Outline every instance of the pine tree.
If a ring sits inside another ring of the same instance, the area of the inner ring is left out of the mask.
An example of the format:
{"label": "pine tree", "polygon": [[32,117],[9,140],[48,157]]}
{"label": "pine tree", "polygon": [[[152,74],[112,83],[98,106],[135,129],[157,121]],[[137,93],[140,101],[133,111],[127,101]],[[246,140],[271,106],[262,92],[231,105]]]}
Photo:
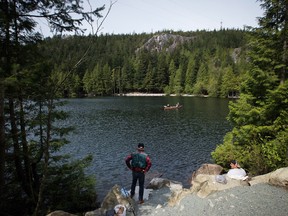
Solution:
{"label": "pine tree", "polygon": [[[1,16],[0,29],[1,40],[0,57],[0,131],[0,211],[12,215],[44,215],[48,208],[54,208],[45,195],[45,191],[50,190],[55,192],[55,188],[51,187],[47,189],[49,182],[53,181],[52,175],[53,165],[56,159],[52,154],[67,142],[63,136],[69,132],[71,128],[59,128],[52,124],[68,116],[55,108],[60,104],[56,101],[58,89],[62,86],[57,84],[67,80],[68,76],[76,68],[77,64],[70,65],[69,73],[63,78],[62,74],[53,77],[52,72],[60,68],[53,69],[45,60],[37,45],[41,42],[42,37],[36,29],[38,19],[46,19],[53,32],[61,34],[67,31],[83,32],[80,24],[85,20],[91,23],[94,17],[100,17],[99,13],[104,7],[99,8],[90,12],[85,12],[81,5],[82,1],[70,0],[57,1],[53,0],[49,1],[43,0],[19,1],[1,0],[0,5],[0,12]],[[91,184],[84,187],[91,191]],[[83,175],[81,180],[86,181]]]}
{"label": "pine tree", "polygon": [[181,94],[183,89],[182,84],[182,78],[183,68],[181,64],[178,69],[176,71],[174,79],[174,92],[176,95],[180,95]]}
{"label": "pine tree", "polygon": [[169,70],[169,85],[165,87],[165,92],[166,94],[170,94],[174,93],[175,89],[174,90],[175,85],[175,81],[173,80],[175,80],[176,68],[174,61],[175,60],[171,60],[170,62],[168,72]]}
{"label": "pine tree", "polygon": [[185,83],[184,92],[188,94],[192,94],[193,93],[193,89],[196,79],[197,78],[193,77],[194,73],[193,72],[195,69],[196,62],[195,61],[195,57],[194,55],[190,55],[188,65],[186,72],[185,79]]}
{"label": "pine tree", "polygon": [[251,29],[250,48],[250,56],[251,68],[248,73],[245,81],[241,86],[240,99],[235,103],[230,103],[230,112],[228,118],[234,127],[232,131],[226,134],[224,139],[224,143],[216,148],[212,155],[216,162],[223,165],[232,159],[237,159],[253,174],[263,174],[288,165],[288,120],[287,115],[288,105],[287,82],[286,78],[287,70],[287,41],[288,37],[287,33],[288,29],[288,6],[287,1],[283,1],[261,0],[261,5],[265,10],[264,17],[259,19],[259,28]]}

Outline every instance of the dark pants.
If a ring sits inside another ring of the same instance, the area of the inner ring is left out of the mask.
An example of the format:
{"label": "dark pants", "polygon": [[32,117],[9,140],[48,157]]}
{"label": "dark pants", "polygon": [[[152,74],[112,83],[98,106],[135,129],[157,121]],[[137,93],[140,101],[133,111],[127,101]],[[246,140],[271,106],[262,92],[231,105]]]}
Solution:
{"label": "dark pants", "polygon": [[132,179],[131,192],[131,196],[134,196],[135,192],[135,188],[137,183],[137,179],[139,182],[139,200],[143,200],[144,188],[145,174],[142,172],[137,172],[133,171],[132,174]]}

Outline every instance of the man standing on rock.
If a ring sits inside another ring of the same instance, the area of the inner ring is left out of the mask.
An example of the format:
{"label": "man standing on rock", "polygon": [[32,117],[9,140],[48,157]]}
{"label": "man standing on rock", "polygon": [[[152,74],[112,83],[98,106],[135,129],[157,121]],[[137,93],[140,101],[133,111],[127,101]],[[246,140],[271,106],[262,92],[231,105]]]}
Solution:
{"label": "man standing on rock", "polygon": [[132,169],[132,180],[131,191],[130,195],[132,199],[135,194],[135,189],[137,182],[138,180],[139,182],[139,204],[143,204],[144,202],[143,197],[144,193],[144,189],[145,175],[149,170],[152,164],[151,161],[150,157],[144,152],[144,144],[139,142],[138,147],[138,152],[128,155],[125,161],[127,166],[131,171]]}

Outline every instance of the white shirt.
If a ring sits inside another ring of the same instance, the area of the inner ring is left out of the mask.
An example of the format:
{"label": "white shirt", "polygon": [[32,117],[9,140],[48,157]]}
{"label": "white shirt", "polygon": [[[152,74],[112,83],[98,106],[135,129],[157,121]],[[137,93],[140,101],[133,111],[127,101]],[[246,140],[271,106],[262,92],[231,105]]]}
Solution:
{"label": "white shirt", "polygon": [[117,214],[117,216],[119,215],[120,216],[126,216],[126,207],[123,205],[119,204],[114,207],[114,211],[116,214],[119,210],[121,206],[122,208],[123,206],[124,210],[122,214]]}
{"label": "white shirt", "polygon": [[244,169],[240,168],[236,168],[234,169],[230,169],[227,174],[228,177],[234,179],[241,180],[245,180],[247,177],[247,175]]}

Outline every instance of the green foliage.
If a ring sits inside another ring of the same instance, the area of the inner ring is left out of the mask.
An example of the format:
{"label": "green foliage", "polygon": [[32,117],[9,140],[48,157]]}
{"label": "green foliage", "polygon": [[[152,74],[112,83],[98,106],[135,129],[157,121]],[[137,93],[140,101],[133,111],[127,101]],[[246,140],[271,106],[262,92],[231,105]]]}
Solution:
{"label": "green foliage", "polygon": [[212,156],[216,163],[223,164],[232,159],[237,159],[252,174],[263,174],[288,165],[288,132],[288,93],[288,82],[285,76],[287,65],[287,52],[286,48],[287,40],[287,25],[283,25],[284,19],[277,19],[283,15],[284,16],[288,9],[284,2],[278,3],[267,0],[262,0],[263,6],[266,10],[265,17],[259,20],[261,27],[253,31],[251,35],[249,56],[252,61],[252,66],[246,75],[246,79],[241,85],[241,90],[240,99],[230,104],[230,112],[227,119],[234,125],[233,130],[227,134],[222,144],[218,146],[212,154]]}
{"label": "green foliage", "polygon": [[[265,101],[255,102],[255,98],[242,94],[239,100],[230,104],[230,112],[228,118],[235,126],[229,134],[229,139],[225,139],[222,145],[218,146],[212,155],[216,162],[221,164],[226,163],[234,157],[241,162],[252,174],[259,174],[266,173],[280,167],[287,166],[288,147],[287,142],[288,137],[287,133],[288,119],[287,109],[288,111],[287,80],[285,84],[281,85],[276,89],[267,93]],[[231,153],[234,156],[231,158]]]}
{"label": "green foliage", "polygon": [[233,134],[230,132],[226,134],[224,138],[224,144],[217,146],[216,150],[213,152],[211,154],[217,164],[218,164],[225,168],[229,168],[229,161],[230,161],[235,158],[237,158],[239,162],[239,155],[240,157],[239,151],[236,146],[233,145]]}
{"label": "green foliage", "polygon": [[195,84],[193,92],[196,94],[201,95],[207,95],[208,93],[208,84],[209,80],[208,75],[208,70],[209,72],[207,61],[203,61],[200,65],[200,67],[198,71],[197,76],[196,84]]}
{"label": "green foliage", "polygon": [[180,65],[178,69],[176,71],[174,79],[174,85],[173,90],[174,88],[174,92],[176,95],[180,95],[182,92],[182,80],[183,74],[182,76],[183,71],[183,67]]}
{"label": "green foliage", "polygon": [[[205,31],[191,32],[174,32],[173,34],[193,38],[183,44],[179,44],[172,49],[168,48],[173,42],[171,37],[166,45],[157,51],[149,49],[149,46],[160,46],[155,42],[144,49],[143,45],[154,35],[149,34],[117,35],[101,35],[97,37],[89,36],[72,36],[60,38],[49,38],[43,43],[42,48],[47,54],[47,58],[56,69],[60,80],[61,75],[61,71],[69,70],[69,66],[72,62],[76,62],[85,51],[88,46],[92,46],[86,56],[85,61],[75,70],[75,76],[70,76],[69,81],[59,89],[58,95],[63,95],[63,91],[69,93],[68,96],[75,95],[79,95],[79,90],[83,89],[87,95],[104,95],[118,93],[123,93],[136,91],[173,94],[204,94],[217,97],[227,97],[231,95],[238,95],[240,90],[239,86],[245,73],[247,63],[245,46],[246,42],[245,36],[248,32],[237,30],[224,30],[209,32]],[[174,61],[174,69],[171,71],[171,61]],[[232,74],[226,69],[231,68]],[[155,34],[163,34],[166,32],[159,32]],[[232,78],[230,84],[228,78]],[[226,75],[227,71],[231,74]],[[112,78],[108,78],[111,74]]]}
{"label": "green foliage", "polygon": [[[54,210],[60,206],[73,207],[74,211],[93,206],[90,201],[95,199],[94,182],[84,174],[84,170],[91,158],[71,164],[62,162],[57,164],[54,160],[60,160],[55,155],[63,145],[69,143],[64,137],[71,131],[72,127],[59,127],[58,122],[67,118],[67,114],[58,108],[62,103],[57,101],[57,97],[63,97],[63,92],[68,92],[69,96],[77,93],[82,89],[83,68],[79,67],[89,46],[81,49],[82,53],[72,55],[60,45],[54,46],[47,45],[49,40],[43,42],[42,37],[36,30],[37,22],[42,19],[48,22],[49,26],[53,32],[62,34],[67,31],[82,32],[81,26],[83,21],[92,22],[94,17],[101,17],[100,13],[105,7],[101,7],[94,10],[84,11],[83,1],[67,0],[60,1],[56,0],[40,0],[36,1],[1,1],[0,13],[1,17],[0,28],[1,40],[0,55],[0,81],[1,85],[0,92],[0,212],[5,215],[44,215],[49,210]],[[79,44],[75,43],[69,48],[77,53]],[[58,193],[64,198],[58,200],[54,203],[53,196]],[[79,197],[87,202],[81,204],[78,199]],[[60,180],[64,188],[59,188]],[[49,41],[53,43],[58,40],[56,36],[54,41]]]}
{"label": "green foliage", "polygon": [[[49,178],[46,185],[45,205],[41,208],[44,214],[47,210],[51,211],[60,209],[64,211],[72,213],[76,213],[88,211],[97,207],[96,204],[97,196],[95,192],[95,176],[90,175],[90,176],[85,175],[84,169],[89,166],[92,161],[92,156],[87,156],[86,158],[68,163],[68,160],[59,166],[59,160],[49,168]],[[46,208],[49,206],[49,209]]]}
{"label": "green foliage", "polygon": [[168,70],[170,75],[169,78],[169,85],[164,89],[166,89],[165,93],[167,94],[171,94],[175,92],[174,89],[175,83],[174,81],[176,72],[175,63],[172,59],[169,65],[169,69]]}
{"label": "green foliage", "polygon": [[221,92],[221,96],[224,97],[226,97],[232,93],[233,95],[233,92],[240,92],[240,81],[238,76],[234,73],[233,72],[233,68],[231,67],[226,67],[228,68],[224,68],[224,74],[222,78]]}

